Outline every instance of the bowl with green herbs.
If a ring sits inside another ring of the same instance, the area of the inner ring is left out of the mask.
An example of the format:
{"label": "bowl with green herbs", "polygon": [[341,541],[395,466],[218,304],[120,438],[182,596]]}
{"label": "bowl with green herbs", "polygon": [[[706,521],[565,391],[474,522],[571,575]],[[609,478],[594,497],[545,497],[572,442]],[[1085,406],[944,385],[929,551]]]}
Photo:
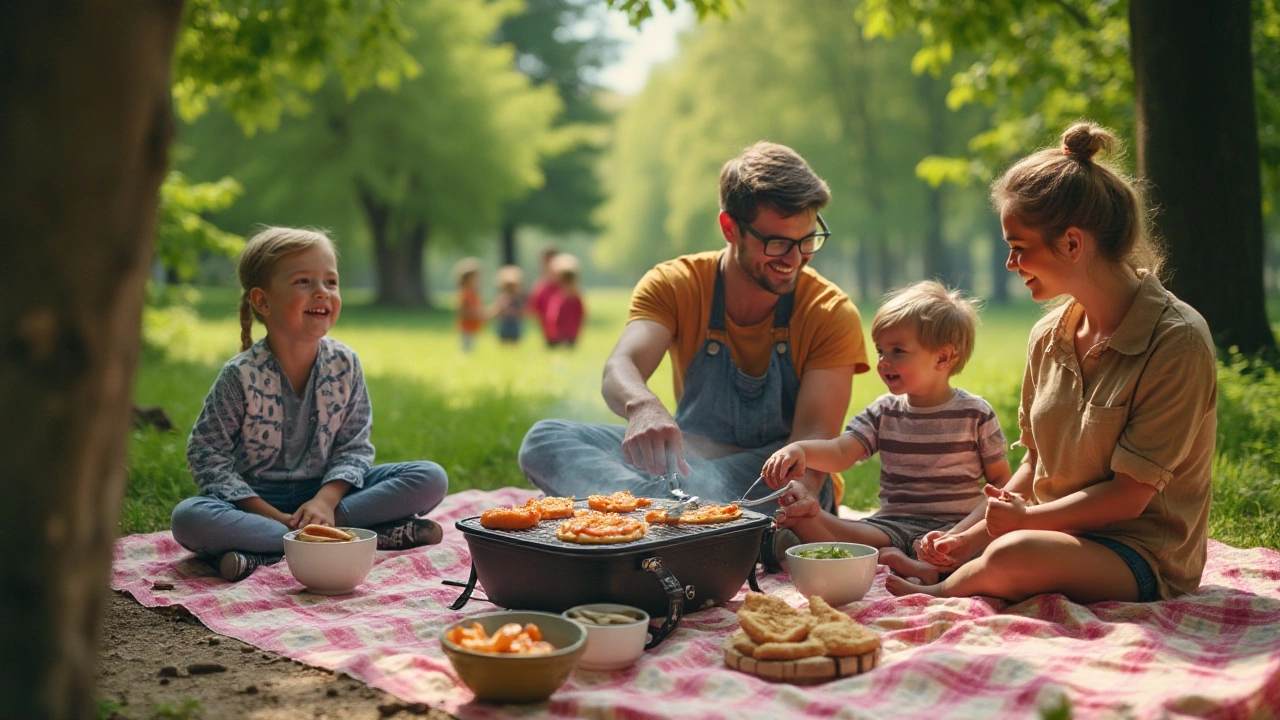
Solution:
{"label": "bowl with green herbs", "polygon": [[805,596],[819,595],[833,607],[860,600],[870,588],[876,573],[878,561],[878,549],[858,543],[836,542],[816,542],[794,546],[786,550],[787,558],[786,567],[797,590]]}

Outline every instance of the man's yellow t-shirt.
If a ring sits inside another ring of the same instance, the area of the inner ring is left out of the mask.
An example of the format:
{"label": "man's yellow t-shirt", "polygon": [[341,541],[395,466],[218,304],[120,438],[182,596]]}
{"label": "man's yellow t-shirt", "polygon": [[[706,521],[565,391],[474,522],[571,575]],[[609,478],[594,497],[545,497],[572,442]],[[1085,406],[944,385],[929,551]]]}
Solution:
{"label": "man's yellow t-shirt", "polygon": [[[711,251],[682,257],[657,265],[644,276],[634,290],[628,320],[648,320],[660,323],[675,335],[670,350],[675,399],[682,397],[685,371],[707,338],[717,267],[723,251]],[[789,328],[792,360],[797,377],[802,378],[807,370],[853,365],[855,374],[867,372],[869,368],[859,312],[843,291],[806,265],[801,272],[794,295],[794,304]],[[758,377],[766,372],[773,347],[773,314],[751,326],[738,326],[726,314],[725,322],[731,355],[736,365],[745,373]]]}

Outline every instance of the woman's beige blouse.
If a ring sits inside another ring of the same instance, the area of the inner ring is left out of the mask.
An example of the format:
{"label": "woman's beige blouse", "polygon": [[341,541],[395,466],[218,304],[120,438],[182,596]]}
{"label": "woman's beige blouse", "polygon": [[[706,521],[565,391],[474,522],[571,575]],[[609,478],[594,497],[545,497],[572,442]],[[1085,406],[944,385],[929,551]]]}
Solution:
{"label": "woman's beige blouse", "polygon": [[1084,309],[1073,301],[1055,310],[1037,323],[1031,334],[1019,412],[1020,442],[1037,453],[1039,460],[1033,483],[1034,501],[1044,504],[1123,473],[1158,490],[1140,517],[1078,534],[1107,537],[1129,545],[1143,556],[1155,572],[1163,599],[1197,590],[1205,562],[1216,424],[1216,365],[1212,339],[1207,324],[1195,310],[1165,290],[1155,277],[1146,273],[1134,303],[1111,338],[1089,352],[1082,364],[1076,361],[1073,338]]}

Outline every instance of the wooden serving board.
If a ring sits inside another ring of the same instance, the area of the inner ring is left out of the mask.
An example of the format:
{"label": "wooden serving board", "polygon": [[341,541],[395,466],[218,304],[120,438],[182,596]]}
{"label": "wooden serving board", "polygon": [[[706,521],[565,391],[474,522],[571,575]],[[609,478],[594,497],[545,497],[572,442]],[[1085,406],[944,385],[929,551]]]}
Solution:
{"label": "wooden serving board", "polygon": [[725,666],[772,681],[801,685],[817,684],[870,671],[878,665],[879,649],[859,655],[844,657],[813,657],[796,660],[759,660],[742,654],[727,640],[724,650]]}

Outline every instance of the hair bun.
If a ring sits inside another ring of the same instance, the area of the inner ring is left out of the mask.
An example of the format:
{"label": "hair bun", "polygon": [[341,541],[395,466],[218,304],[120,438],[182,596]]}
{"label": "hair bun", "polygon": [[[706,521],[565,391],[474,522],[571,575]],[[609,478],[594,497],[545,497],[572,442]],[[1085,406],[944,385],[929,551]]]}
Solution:
{"label": "hair bun", "polygon": [[1092,122],[1078,122],[1069,127],[1061,136],[1062,150],[1064,154],[1070,155],[1083,162],[1091,160],[1095,154],[1101,150],[1109,151],[1116,145],[1113,137],[1106,129]]}

